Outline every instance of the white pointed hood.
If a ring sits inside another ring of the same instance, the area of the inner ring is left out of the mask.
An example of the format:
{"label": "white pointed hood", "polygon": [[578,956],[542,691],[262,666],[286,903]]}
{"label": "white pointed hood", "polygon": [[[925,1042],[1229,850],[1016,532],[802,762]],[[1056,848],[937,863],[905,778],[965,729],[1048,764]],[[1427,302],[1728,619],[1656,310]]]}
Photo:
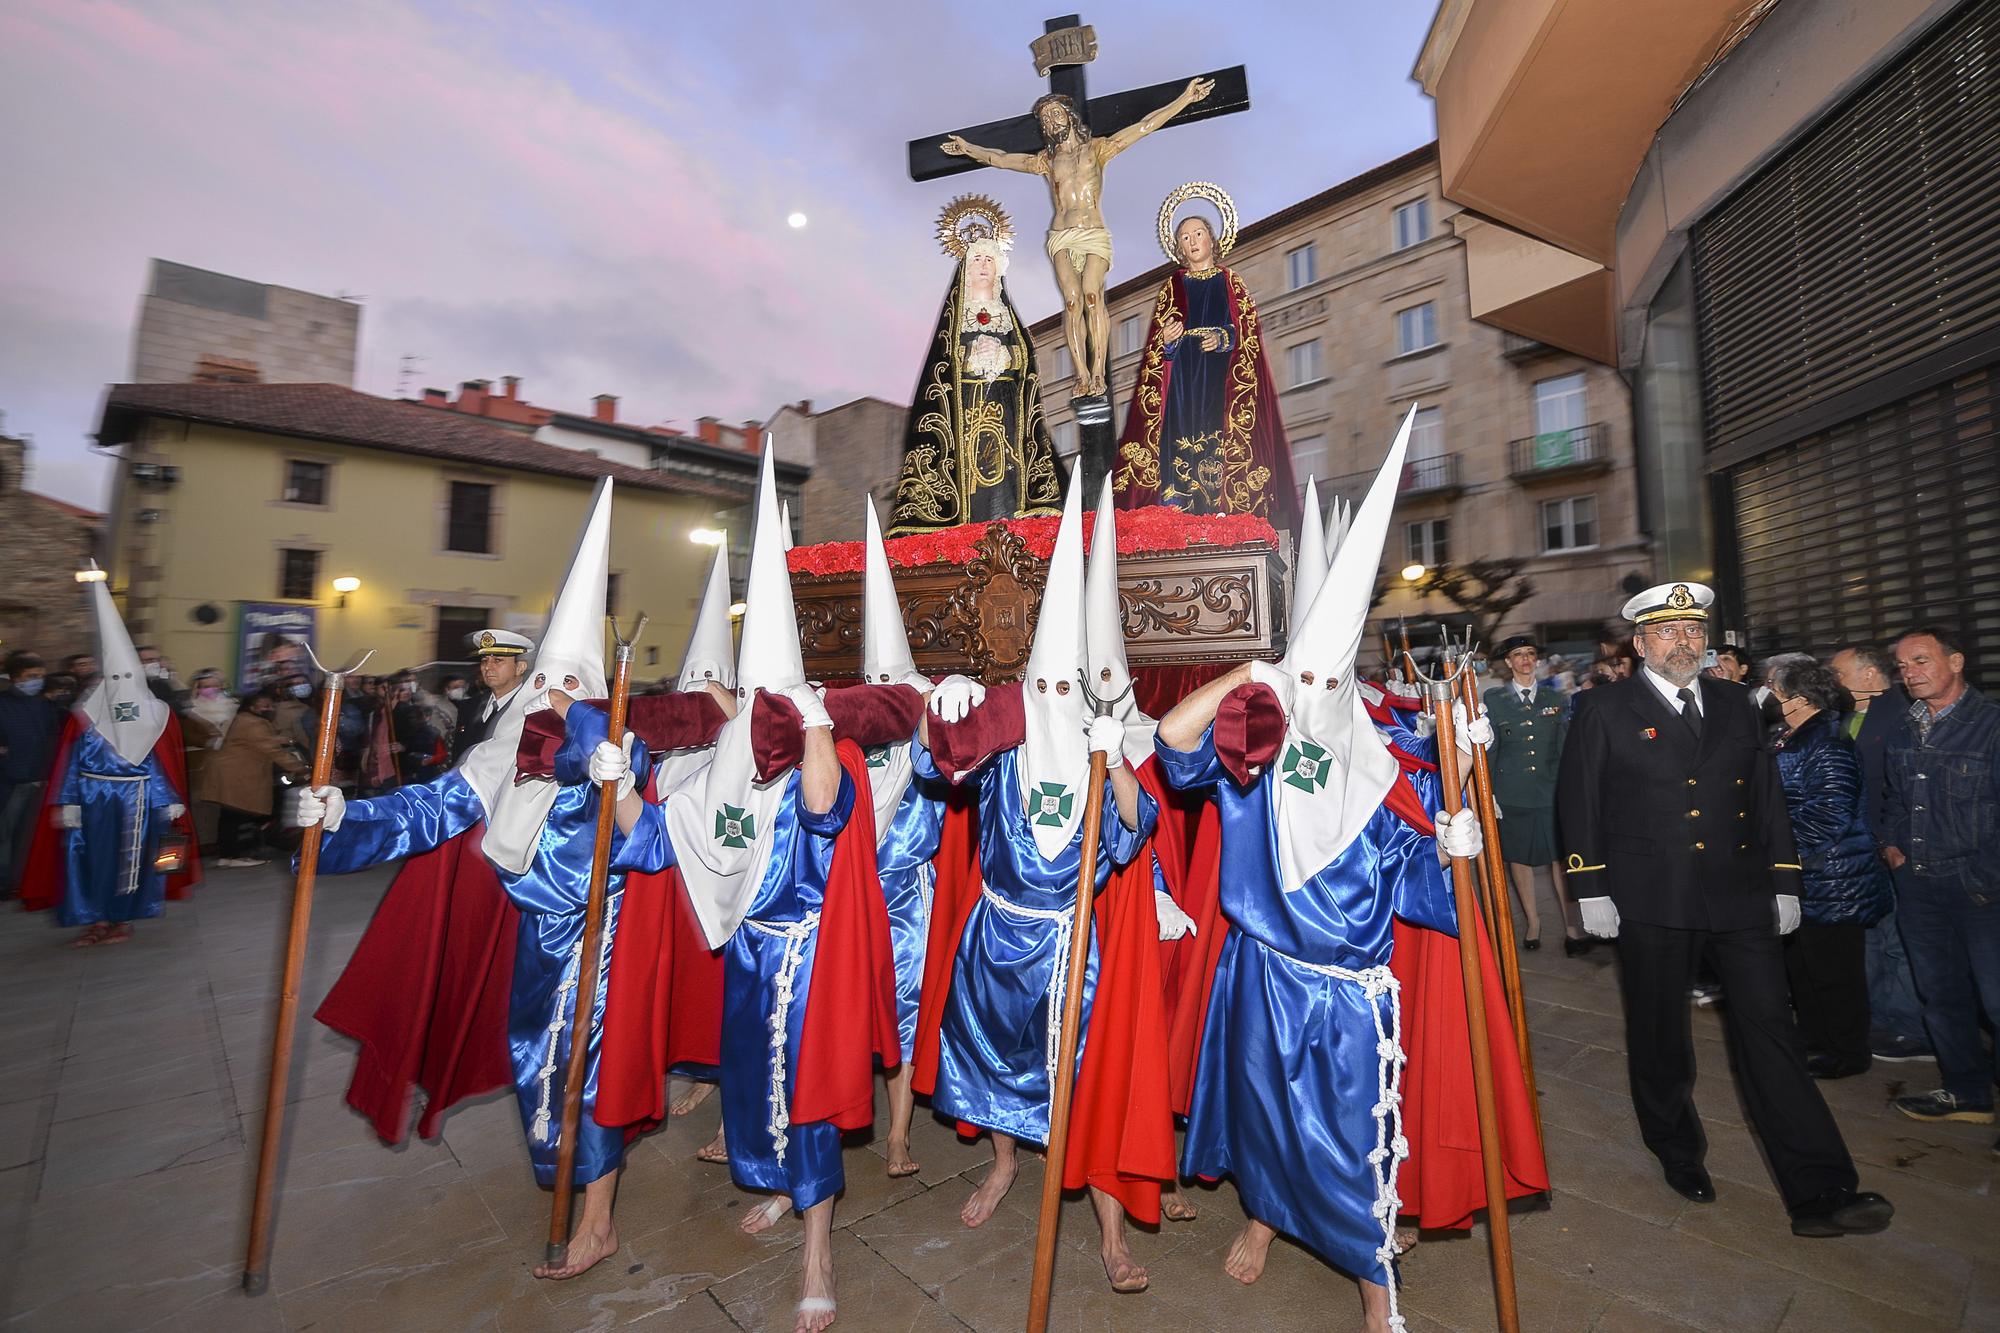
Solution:
{"label": "white pointed hood", "polygon": [[792,775],[791,770],[758,784],[751,728],[757,690],[780,691],[806,681],[775,486],[774,455],[767,443],[763,459],[737,666],[738,711],[718,735],[709,764],[667,796],[665,808],[669,833],[689,897],[711,947],[720,947],[740,926],[768,864],[775,820]]}
{"label": "white pointed hood", "polygon": [[1117,542],[1111,478],[1106,476],[1098,503],[1088,561],[1085,601],[1087,672],[1091,690],[1100,698],[1114,699],[1113,713],[1125,726],[1123,753],[1127,764],[1135,770],[1153,756],[1157,721],[1143,712],[1137,703],[1126,653],[1123,613],[1119,590]]}
{"label": "white pointed hood", "polygon": [[480,798],[486,813],[483,853],[498,868],[517,875],[528,869],[559,787],[552,777],[516,780],[516,758],[527,714],[549,707],[548,692],[559,689],[577,699],[605,698],[604,645],[613,485],[609,478],[599,479],[566,572],[558,590],[526,678],[497,715],[487,739],[470,749],[461,762],[461,771]]}
{"label": "white pointed hood", "polygon": [[1279,860],[1284,891],[1293,892],[1333,861],[1373,818],[1400,771],[1365,710],[1357,687],[1356,662],[1379,570],[1415,412],[1411,408],[1348,529],[1320,591],[1293,630],[1280,670],[1289,676],[1293,697],[1285,740],[1272,775],[1277,808]]}
{"label": "white pointed hood", "polygon": [[1329,564],[1337,554],[1353,519],[1353,503],[1335,497],[1327,523],[1327,530],[1324,549]]}
{"label": "white pointed hood", "polygon": [[780,501],[781,538],[784,550],[788,552],[794,548],[792,520],[788,501]]}
{"label": "white pointed hood", "polygon": [[[865,497],[866,549],[863,606],[862,680],[872,687],[909,682],[921,688],[928,683],[916,670],[872,495]],[[893,817],[914,775],[911,747],[907,740],[869,750],[868,769],[879,845],[891,836]]]}
{"label": "white pointed hood", "polygon": [[[1309,476],[1306,487],[1300,528],[1293,559],[1292,593],[1288,623],[1295,628],[1301,624],[1326,576],[1330,549],[1325,541],[1315,479]],[[1336,498],[1334,519],[1339,520],[1339,502]]]}
{"label": "white pointed hood", "polygon": [[726,545],[719,543],[709,572],[702,600],[696,615],[675,688],[683,692],[699,688],[709,680],[727,690],[733,690],[736,682],[734,637],[729,614],[730,600],[730,580]]}
{"label": "white pointed hood", "polygon": [[108,584],[101,579],[88,584],[95,623],[100,678],[72,707],[81,724],[92,727],[119,756],[132,766],[143,766],[167,725],[172,710],[151,692],[132,642],[108,590]]}
{"label": "white pointed hood", "polygon": [[1022,686],[1026,731],[1017,770],[1025,812],[1042,858],[1054,861],[1075,837],[1085,805],[1089,752],[1086,728],[1091,712],[1080,687],[1085,662],[1084,559],[1081,526],[1081,468],[1073,472],[1048,570],[1034,638]]}

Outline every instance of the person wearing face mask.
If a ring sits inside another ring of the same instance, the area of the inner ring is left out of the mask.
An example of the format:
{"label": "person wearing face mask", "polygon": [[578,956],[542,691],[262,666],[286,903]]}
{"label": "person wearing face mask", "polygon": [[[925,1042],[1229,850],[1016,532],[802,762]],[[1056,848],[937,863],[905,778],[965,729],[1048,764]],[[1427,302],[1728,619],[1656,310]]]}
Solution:
{"label": "person wearing face mask", "polygon": [[173,682],[171,665],[155,645],[140,645],[137,649],[139,661],[148,688],[155,696],[171,708],[178,710],[188,696]]}
{"label": "person wearing face mask", "polygon": [[[226,691],[220,672],[214,668],[206,668],[196,673],[191,682],[188,702],[180,714],[191,791],[199,793],[206,785],[206,771],[215,758],[239,706],[238,701]],[[215,803],[197,797],[194,803],[194,822],[202,846],[213,848],[219,811]]]}
{"label": "person wearing face mask", "polygon": [[30,840],[36,810],[40,807],[63,713],[45,696],[46,672],[43,660],[32,652],[18,651],[8,654],[5,665],[10,685],[0,692],[0,899],[13,896]]}
{"label": "person wearing face mask", "polygon": [[1804,1045],[1790,1012],[1780,940],[1800,925],[1801,866],[1780,776],[1743,686],[1701,674],[1713,591],[1698,582],[1675,582],[1644,591],[1625,604],[1643,666],[1635,678],[1603,685],[1578,701],[1563,752],[1556,797],[1569,878],[1587,931],[1616,943],[1625,1016],[1629,1079],[1641,1134],[1673,1190],[1697,1204],[1713,1202],[1716,1192],[1703,1163],[1707,1141],[1692,1097],[1696,1069],[1686,988],[1705,958],[1725,987],[1724,1028],[1750,1124],[1763,1145],[1796,1236],[1822,1237],[1878,1232],[1888,1226],[1895,1210],[1879,1193],[1858,1192],[1855,1165],[1806,1065]]}

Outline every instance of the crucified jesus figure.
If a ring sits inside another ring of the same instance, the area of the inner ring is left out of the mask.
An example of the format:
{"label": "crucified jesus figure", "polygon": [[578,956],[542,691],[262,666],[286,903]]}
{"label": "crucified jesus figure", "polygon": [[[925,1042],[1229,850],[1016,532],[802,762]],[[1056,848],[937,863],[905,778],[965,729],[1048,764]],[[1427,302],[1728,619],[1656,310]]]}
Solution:
{"label": "crucified jesus figure", "polygon": [[975,145],[955,134],[940,146],[946,154],[968,157],[986,166],[1045,176],[1049,182],[1054,217],[1045,243],[1064,302],[1064,334],[1072,363],[1077,369],[1079,396],[1101,396],[1106,390],[1108,319],[1104,306],[1105,281],[1112,261],[1112,242],[1100,208],[1104,166],[1115,156],[1147,134],[1165,125],[1186,107],[1207,97],[1214,87],[1213,79],[1196,78],[1169,104],[1101,139],[1092,136],[1075,104],[1066,96],[1051,93],[1038,99],[1032,109],[1046,146],[1038,153],[1007,153]]}

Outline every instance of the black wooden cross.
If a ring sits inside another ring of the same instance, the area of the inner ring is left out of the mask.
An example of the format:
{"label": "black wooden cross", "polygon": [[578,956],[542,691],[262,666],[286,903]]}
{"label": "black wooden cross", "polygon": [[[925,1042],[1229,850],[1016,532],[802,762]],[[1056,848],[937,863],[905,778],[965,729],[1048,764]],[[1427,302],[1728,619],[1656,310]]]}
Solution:
{"label": "black wooden cross", "polygon": [[[913,140],[908,143],[909,175],[918,182],[981,168],[972,159],[944,154],[940,146],[952,132],[975,144],[1003,152],[1035,154],[1045,147],[1037,120],[1025,114]],[[1093,135],[1111,134],[1171,102],[1187,86],[1186,78],[1090,99],[1087,95],[1084,63],[1058,65],[1049,70],[1049,91],[1070,97]],[[1216,82],[1209,97],[1186,108],[1165,129],[1250,109],[1246,70],[1240,65],[1201,75]],[[1073,14],[1045,21],[1045,33],[1053,34],[1080,27],[1079,16]]]}

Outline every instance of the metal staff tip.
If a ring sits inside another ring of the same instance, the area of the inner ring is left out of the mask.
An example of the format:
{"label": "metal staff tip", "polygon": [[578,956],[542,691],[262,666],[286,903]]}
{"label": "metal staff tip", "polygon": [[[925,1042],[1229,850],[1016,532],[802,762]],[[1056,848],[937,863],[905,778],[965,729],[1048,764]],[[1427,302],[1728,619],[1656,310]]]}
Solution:
{"label": "metal staff tip", "polygon": [[629,636],[621,632],[617,617],[607,615],[607,620],[616,656],[624,660],[629,660],[632,654],[633,646],[642,634],[650,618],[642,610],[637,616]]}
{"label": "metal staff tip", "polygon": [[331,677],[345,678],[357,672],[374,655],[375,649],[365,650],[351,660],[346,666],[336,669],[329,669],[318,657],[309,643],[302,645],[315,666],[326,676]]}

